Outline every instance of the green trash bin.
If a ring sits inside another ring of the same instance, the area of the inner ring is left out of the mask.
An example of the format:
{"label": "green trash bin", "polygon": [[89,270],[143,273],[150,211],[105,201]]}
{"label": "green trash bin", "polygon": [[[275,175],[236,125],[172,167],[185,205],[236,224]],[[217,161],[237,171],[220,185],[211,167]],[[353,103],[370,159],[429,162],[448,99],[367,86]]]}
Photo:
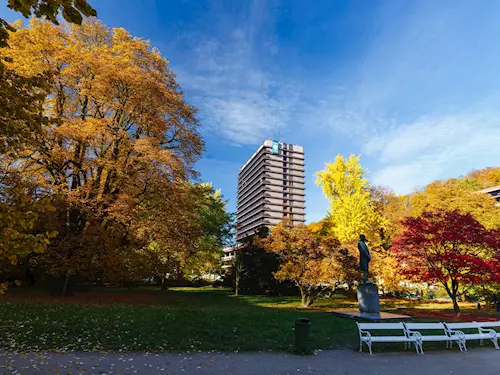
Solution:
{"label": "green trash bin", "polygon": [[295,322],[295,346],[297,351],[303,353],[307,353],[310,351],[309,338],[310,340],[311,321],[307,318],[298,318]]}

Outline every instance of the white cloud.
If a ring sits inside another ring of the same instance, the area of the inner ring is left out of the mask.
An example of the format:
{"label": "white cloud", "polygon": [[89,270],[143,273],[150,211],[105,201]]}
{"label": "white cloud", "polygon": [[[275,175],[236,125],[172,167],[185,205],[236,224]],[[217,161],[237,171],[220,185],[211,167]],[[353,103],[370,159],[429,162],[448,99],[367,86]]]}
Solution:
{"label": "white cloud", "polygon": [[403,194],[411,192],[415,187],[422,186],[436,179],[457,176],[473,169],[477,169],[498,164],[500,157],[500,112],[485,110],[475,113],[461,113],[444,116],[426,117],[406,125],[402,125],[371,141],[366,145],[365,152],[377,157],[382,166],[373,174],[373,183],[390,186],[397,192]]}
{"label": "white cloud", "polygon": [[[249,15],[245,21],[224,26],[218,37],[193,37],[196,47],[189,66],[177,68],[180,83],[186,88],[193,103],[201,109],[200,114],[205,130],[227,141],[239,144],[259,144],[262,139],[303,133],[320,141],[332,143],[332,157],[339,151],[334,147],[342,147],[344,152],[361,148],[372,171],[371,178],[374,183],[391,186],[397,193],[407,193],[436,179],[462,175],[470,170],[498,164],[500,158],[500,112],[492,108],[500,101],[500,95],[496,90],[500,81],[496,72],[500,57],[491,35],[499,34],[500,26],[493,12],[486,14],[477,7],[466,3],[454,5],[431,2],[417,3],[409,7],[395,4],[383,5],[380,14],[374,14],[374,26],[363,52],[348,70],[348,76],[340,76],[336,70],[315,72],[313,67],[287,66],[301,61],[281,55],[289,46],[278,43],[263,1],[250,3]],[[283,69],[283,75],[276,69],[270,69],[269,61]],[[477,106],[487,100],[491,103],[487,106]]]}
{"label": "white cloud", "polygon": [[270,137],[279,136],[281,130],[289,125],[290,114],[296,97],[289,84],[270,74],[260,61],[259,54],[263,48],[271,53],[277,53],[278,49],[271,37],[265,35],[265,46],[260,45],[260,32],[266,19],[264,2],[256,1],[250,3],[247,21],[238,25],[224,25],[224,31],[218,38],[193,35],[190,40],[195,46],[190,66],[177,68],[179,81],[189,94],[189,100],[200,109],[199,116],[206,131],[236,144],[257,144]]}
{"label": "white cloud", "polygon": [[213,128],[226,139],[234,142],[238,144],[257,144],[262,142],[262,139],[272,137],[275,132],[286,125],[284,119],[284,114],[280,107],[280,103],[275,99],[266,97],[259,93],[253,92],[247,92],[240,95],[234,95],[227,97],[209,97],[204,100],[200,98],[204,103],[203,108],[211,117],[210,122]]}

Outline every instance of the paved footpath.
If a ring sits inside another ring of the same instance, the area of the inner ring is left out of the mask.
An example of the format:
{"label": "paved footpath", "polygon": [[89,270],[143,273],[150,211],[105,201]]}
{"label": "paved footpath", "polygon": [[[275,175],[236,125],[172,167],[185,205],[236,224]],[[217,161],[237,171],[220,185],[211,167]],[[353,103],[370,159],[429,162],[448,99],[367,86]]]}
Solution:
{"label": "paved footpath", "polygon": [[311,356],[298,356],[281,353],[202,353],[190,354],[100,353],[50,353],[46,352],[19,354],[0,352],[0,374],[110,374],[173,374],[244,375],[330,374],[341,375],[345,374],[360,375],[400,375],[468,374],[495,375],[500,374],[500,351],[487,348],[481,348],[466,353],[454,352],[429,352],[423,355],[412,353],[376,354],[372,355],[348,350],[321,351]]}

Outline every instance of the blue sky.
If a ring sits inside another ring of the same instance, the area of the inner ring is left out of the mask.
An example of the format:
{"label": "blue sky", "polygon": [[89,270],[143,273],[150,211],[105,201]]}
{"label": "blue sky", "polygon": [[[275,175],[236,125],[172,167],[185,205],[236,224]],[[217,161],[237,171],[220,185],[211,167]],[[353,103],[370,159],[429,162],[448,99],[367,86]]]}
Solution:
{"label": "blue sky", "polygon": [[[124,27],[133,35],[149,40],[169,59],[189,102],[198,107],[207,150],[198,165],[203,180],[212,181],[229,201],[229,208],[234,211],[236,202],[236,179],[239,168],[266,138],[304,145],[306,156],[307,221],[317,221],[325,215],[328,205],[314,181],[314,174],[337,155],[362,154],[361,160],[372,183],[389,186],[398,193],[405,194],[434,180],[463,175],[472,170],[500,164],[500,2],[494,0],[481,2],[452,0],[431,1],[365,0],[361,1],[223,0],[157,0],[90,0],[102,21],[112,27]],[[12,20],[19,18],[1,5],[0,16]]]}

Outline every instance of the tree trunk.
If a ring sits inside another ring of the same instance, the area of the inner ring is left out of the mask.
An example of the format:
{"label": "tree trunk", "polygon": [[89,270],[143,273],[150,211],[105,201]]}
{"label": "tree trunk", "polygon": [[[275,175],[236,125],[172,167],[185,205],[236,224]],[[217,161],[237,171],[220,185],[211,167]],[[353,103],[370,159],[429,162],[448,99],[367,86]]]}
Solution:
{"label": "tree trunk", "polygon": [[453,296],[451,296],[453,303],[454,312],[458,315],[459,313],[460,315],[460,310],[457,300],[457,296],[455,295]]}
{"label": "tree trunk", "polygon": [[239,281],[237,278],[235,281],[235,287],[234,296],[238,296],[239,294]]}
{"label": "tree trunk", "polygon": [[65,296],[67,292],[68,283],[70,275],[69,273],[66,273],[65,281],[63,286],[62,295]]}
{"label": "tree trunk", "polygon": [[301,295],[301,307],[309,307],[312,303],[313,302],[309,293],[308,290],[301,286],[299,286],[299,288]]}
{"label": "tree trunk", "polygon": [[457,282],[456,281],[452,279],[451,282],[451,287],[445,282],[441,282],[444,287],[448,295],[452,300],[455,314],[459,315],[460,314],[460,310],[457,299],[458,295],[458,290],[459,286]]}
{"label": "tree trunk", "polygon": [[161,286],[161,290],[166,290],[168,289],[166,283],[166,273],[163,273],[162,276]]}

